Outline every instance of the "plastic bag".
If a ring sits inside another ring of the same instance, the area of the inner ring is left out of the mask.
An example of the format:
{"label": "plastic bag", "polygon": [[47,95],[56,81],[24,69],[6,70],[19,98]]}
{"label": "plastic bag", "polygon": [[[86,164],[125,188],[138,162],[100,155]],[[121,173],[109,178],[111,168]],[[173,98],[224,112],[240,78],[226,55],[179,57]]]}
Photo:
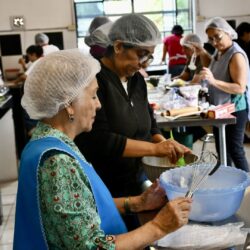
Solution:
{"label": "plastic bag", "polygon": [[159,101],[161,108],[165,110],[171,109],[175,109],[182,108],[187,106],[187,101],[177,93],[177,89],[173,88],[171,88]]}
{"label": "plastic bag", "polygon": [[178,230],[164,237],[156,242],[156,245],[160,247],[166,247],[167,249],[190,250],[200,250],[217,249],[221,249],[225,248],[244,244],[248,231],[240,229],[244,224],[242,221],[237,223],[230,223],[223,225],[219,226],[195,224],[189,224],[184,226]]}
{"label": "plastic bag", "polygon": [[199,85],[191,85],[193,86],[188,86],[180,87],[180,91],[181,93],[185,98],[188,102],[188,106],[198,106],[198,97],[199,91],[201,88],[201,86]]}

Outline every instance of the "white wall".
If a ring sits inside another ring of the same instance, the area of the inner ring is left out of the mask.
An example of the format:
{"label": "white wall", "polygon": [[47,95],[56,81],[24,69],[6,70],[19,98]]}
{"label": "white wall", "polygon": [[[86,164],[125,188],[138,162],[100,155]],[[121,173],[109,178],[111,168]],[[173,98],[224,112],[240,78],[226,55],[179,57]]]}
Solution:
{"label": "white wall", "polygon": [[205,23],[211,18],[216,16],[220,16],[226,19],[226,20],[230,20],[232,19],[236,20],[236,26],[238,26],[242,21],[250,22],[250,0],[196,0],[197,21],[196,24],[196,33],[201,37],[204,42],[206,41],[206,36],[204,30]]}
{"label": "white wall", "polygon": [[0,143],[0,175],[0,182],[3,181],[13,180],[17,178],[17,164],[15,148],[15,138],[13,122],[12,110],[10,110],[1,118],[0,123],[0,134],[1,142],[5,142],[4,143]]}
{"label": "white wall", "polygon": [[[77,47],[76,36],[76,32],[68,29],[70,27],[75,23],[73,11],[73,0],[0,0],[0,35],[9,34],[21,34],[22,50],[24,55],[26,48],[34,43],[34,35],[39,32],[63,32],[63,36],[64,46],[65,49],[73,48]],[[18,16],[21,15],[25,17],[25,30],[21,31],[14,31],[11,29],[10,20],[10,16]],[[5,58],[3,60],[4,68],[14,67],[18,67],[17,59],[16,55],[11,57]]]}

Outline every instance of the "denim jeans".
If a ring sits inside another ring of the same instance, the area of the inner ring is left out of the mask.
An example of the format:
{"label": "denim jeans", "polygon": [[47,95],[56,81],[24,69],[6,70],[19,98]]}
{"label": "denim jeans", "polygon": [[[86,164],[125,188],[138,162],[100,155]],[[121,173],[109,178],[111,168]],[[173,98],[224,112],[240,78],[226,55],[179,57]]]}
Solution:
{"label": "denim jeans", "polygon": [[170,73],[172,78],[173,77],[177,76],[181,74],[185,67],[186,66],[181,64],[179,65],[175,65],[169,66],[168,71],[169,75]]}
{"label": "denim jeans", "polygon": [[[238,111],[232,114],[236,117],[236,124],[228,125],[226,127],[226,138],[227,160],[227,165],[230,166],[234,163],[235,167],[245,171],[249,172],[249,168],[244,149],[244,135],[246,124],[248,120],[248,114],[247,110],[242,110],[244,111]],[[219,137],[218,128],[214,127],[213,130],[215,138],[216,148],[219,156],[220,151],[219,150]]]}

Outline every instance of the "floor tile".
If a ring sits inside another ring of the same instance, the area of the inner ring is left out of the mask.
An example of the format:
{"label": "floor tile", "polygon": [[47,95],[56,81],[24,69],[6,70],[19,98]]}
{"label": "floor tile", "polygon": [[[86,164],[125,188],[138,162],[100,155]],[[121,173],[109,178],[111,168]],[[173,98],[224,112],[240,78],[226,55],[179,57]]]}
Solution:
{"label": "floor tile", "polygon": [[3,215],[4,217],[9,216],[10,213],[12,209],[13,204],[12,206],[12,204],[10,205],[3,205],[2,207]]}
{"label": "floor tile", "polygon": [[15,203],[16,199],[16,194],[7,195],[3,195],[2,193],[2,203],[3,207],[5,205],[13,205]]}
{"label": "floor tile", "polygon": [[5,244],[5,245],[9,244],[13,244],[13,229],[4,229],[4,232],[0,240],[0,246]]}
{"label": "floor tile", "polygon": [[9,215],[12,216],[16,215],[15,214],[16,207],[15,204],[13,204]]}
{"label": "floor tile", "polygon": [[10,215],[7,220],[7,223],[13,223],[14,225],[15,219],[15,215]]}
{"label": "floor tile", "polygon": [[5,227],[6,223],[2,223],[4,224],[0,225],[0,240],[1,240]]}
{"label": "floor tile", "polygon": [[12,230],[14,234],[14,223],[10,222],[12,223],[8,223],[8,221],[5,225],[4,231],[5,230]]}
{"label": "floor tile", "polygon": [[8,183],[4,183],[0,185],[0,187],[2,195],[9,195],[16,194],[17,190],[17,181],[15,181]]}
{"label": "floor tile", "polygon": [[9,245],[0,245],[1,250],[12,250],[13,249],[13,245],[11,244],[7,244]]}

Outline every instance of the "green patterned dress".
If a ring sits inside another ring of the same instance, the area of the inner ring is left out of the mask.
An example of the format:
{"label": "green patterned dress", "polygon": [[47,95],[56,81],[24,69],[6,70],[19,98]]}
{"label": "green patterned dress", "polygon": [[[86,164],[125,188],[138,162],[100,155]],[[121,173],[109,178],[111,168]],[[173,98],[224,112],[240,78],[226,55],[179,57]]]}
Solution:
{"label": "green patterned dress", "polygon": [[[47,241],[50,249],[82,249],[109,249],[107,250],[115,249],[115,237],[110,235],[105,235],[100,228],[100,218],[97,212],[96,206],[89,182],[78,162],[67,154],[54,150],[45,154],[40,164],[38,176],[41,214]],[[72,140],[63,133],[41,122],[39,122],[32,136],[32,140],[44,137],[51,136],[58,138],[67,144],[83,158],[80,152]]]}

